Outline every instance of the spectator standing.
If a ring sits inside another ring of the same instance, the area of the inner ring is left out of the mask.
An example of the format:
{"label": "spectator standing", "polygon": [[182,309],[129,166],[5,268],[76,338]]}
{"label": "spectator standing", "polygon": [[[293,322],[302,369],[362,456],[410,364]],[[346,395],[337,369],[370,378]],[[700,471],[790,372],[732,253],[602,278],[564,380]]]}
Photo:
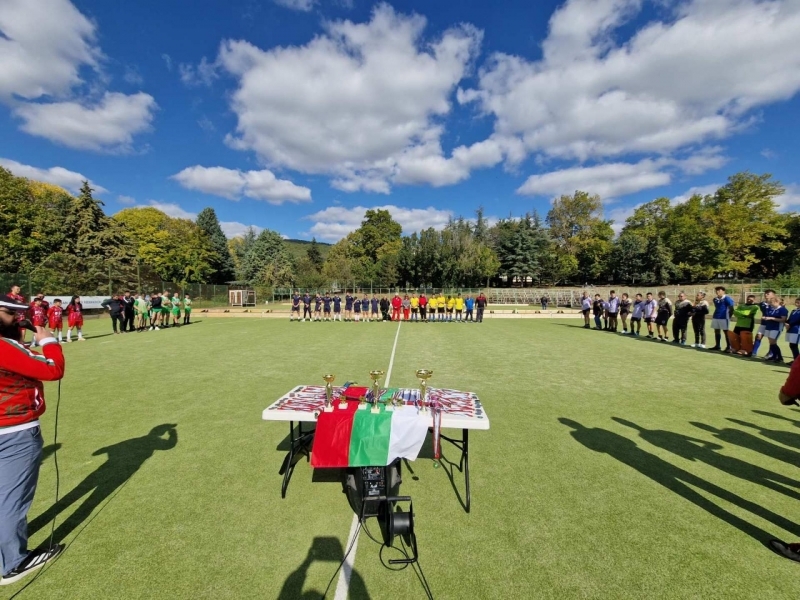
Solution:
{"label": "spectator standing", "polygon": [[672,327],[673,335],[673,342],[682,345],[686,345],[688,324],[693,312],[693,305],[687,298],[685,292],[680,292],[676,303]]}
{"label": "spectator standing", "polygon": [[427,318],[428,299],[424,293],[421,293],[419,299],[420,319],[422,322],[426,322]]}
{"label": "spectator standing", "polygon": [[65,366],[62,350],[56,339],[42,327],[37,328],[33,340],[42,347],[43,357],[22,347],[18,317],[29,307],[9,296],[0,297],[0,388],[7,391],[0,398],[0,572],[2,585],[12,584],[45,565],[64,549],[59,543],[32,551],[28,551],[27,515],[36,492],[43,442],[38,419],[46,410],[43,381],[55,381],[63,378]]}
{"label": "spectator standing", "polygon": [[709,307],[708,303],[705,299],[706,295],[705,292],[698,292],[693,308],[692,315],[692,326],[695,338],[695,342],[692,346],[693,348],[706,349],[706,317],[709,313]]}
{"label": "spectator standing", "polygon": [[[113,334],[124,333],[124,305],[119,295],[118,294],[114,294],[111,299],[107,299],[102,302],[101,306],[109,310],[112,322]],[[122,330],[118,332],[118,324]]]}
{"label": "spectator standing", "polygon": [[476,312],[476,322],[482,323],[485,308],[488,306],[488,300],[482,291],[481,291],[475,300]]}
{"label": "spectator standing", "polygon": [[[795,361],[787,379],[779,392],[778,398],[781,404],[785,406],[797,406],[800,398],[800,361]],[[773,539],[768,542],[770,548],[780,555],[796,562],[800,562],[800,543],[788,543],[777,539]]]}
{"label": "spectator standing", "polygon": [[401,317],[402,300],[397,292],[391,301],[392,311],[392,321],[399,321]]}
{"label": "spectator standing", "polygon": [[131,291],[126,291],[121,298],[123,305],[123,316],[124,318],[122,326],[122,332],[127,331],[132,332],[135,330],[134,317],[135,300],[131,295]]}
{"label": "spectator standing", "polygon": [[391,320],[389,312],[391,306],[388,298],[384,295],[380,300],[379,304],[381,313],[382,321],[387,322]]}
{"label": "spectator standing", "polygon": [[465,321],[473,322],[473,316],[474,306],[475,302],[471,295],[467,295],[464,301],[465,309]]}
{"label": "spectator standing", "polygon": [[550,300],[549,296],[545,293],[541,298],[541,302],[542,310],[545,311],[547,310]]}

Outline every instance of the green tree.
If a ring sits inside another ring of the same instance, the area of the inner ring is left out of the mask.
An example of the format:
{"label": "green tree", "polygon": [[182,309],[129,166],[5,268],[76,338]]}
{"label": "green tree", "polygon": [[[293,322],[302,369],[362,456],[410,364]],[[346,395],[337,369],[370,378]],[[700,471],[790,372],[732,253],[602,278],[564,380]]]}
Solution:
{"label": "green tree", "polygon": [[706,199],[706,204],[710,211],[709,216],[712,226],[710,233],[725,249],[726,263],[722,265],[723,270],[731,270],[741,275],[747,272],[756,262],[756,249],[761,245],[773,252],[779,252],[783,246],[779,239],[782,232],[780,220],[776,211],[775,198],[786,190],[779,182],[774,181],[771,174],[756,175],[746,171],[731,175],[727,184],[718,189],[716,193]]}
{"label": "green tree", "polygon": [[211,254],[210,261],[210,266],[213,272],[209,279],[209,283],[222,284],[235,279],[235,265],[228,245],[228,241],[222,230],[214,208],[208,207],[200,212],[195,221],[197,225],[206,235],[210,243]]}
{"label": "green tree", "polygon": [[292,284],[293,278],[293,267],[291,258],[280,235],[276,232],[269,230],[263,230],[256,238],[242,261],[242,279],[252,284],[279,286],[287,286]]}
{"label": "green tree", "polygon": [[315,236],[311,242],[307,250],[306,254],[307,258],[316,270],[317,272],[321,272],[324,262],[319,246],[316,241]]}
{"label": "green tree", "polygon": [[646,262],[647,246],[647,239],[635,233],[624,231],[618,238],[614,240],[609,262],[609,271],[614,281],[629,284],[643,283],[648,280],[649,275]]}

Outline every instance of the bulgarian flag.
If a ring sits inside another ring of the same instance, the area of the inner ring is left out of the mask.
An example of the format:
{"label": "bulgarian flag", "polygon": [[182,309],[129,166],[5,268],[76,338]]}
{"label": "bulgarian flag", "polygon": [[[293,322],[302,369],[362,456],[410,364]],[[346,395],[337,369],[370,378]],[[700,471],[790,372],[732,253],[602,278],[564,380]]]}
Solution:
{"label": "bulgarian flag", "polygon": [[335,401],[333,412],[322,412],[318,418],[311,458],[312,467],[320,468],[386,466],[398,458],[416,460],[431,423],[430,413],[419,413],[417,407],[407,405],[400,409],[388,410],[382,404],[378,413],[373,413],[370,406],[358,410],[359,403],[350,401],[347,408],[341,409]]}

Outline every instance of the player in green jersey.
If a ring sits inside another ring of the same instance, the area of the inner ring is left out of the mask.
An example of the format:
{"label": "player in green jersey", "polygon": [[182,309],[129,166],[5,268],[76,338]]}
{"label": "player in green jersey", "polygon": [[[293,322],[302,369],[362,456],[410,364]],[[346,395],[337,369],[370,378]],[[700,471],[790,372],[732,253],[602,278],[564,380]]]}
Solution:
{"label": "player in green jersey", "polygon": [[172,326],[176,327],[180,326],[181,308],[181,303],[180,298],[177,292],[175,292],[171,300],[172,308]]}
{"label": "player in green jersey", "polygon": [[192,307],[192,301],[189,294],[186,294],[183,302],[184,308],[184,315],[183,324],[190,324],[190,318]]}
{"label": "player in green jersey", "polygon": [[138,331],[142,331],[147,328],[149,319],[149,304],[142,293],[136,295],[134,306],[137,318],[137,327]]}
{"label": "player in green jersey", "polygon": [[170,294],[169,292],[164,292],[162,295],[162,303],[160,319],[162,327],[169,327],[170,315],[172,306]]}

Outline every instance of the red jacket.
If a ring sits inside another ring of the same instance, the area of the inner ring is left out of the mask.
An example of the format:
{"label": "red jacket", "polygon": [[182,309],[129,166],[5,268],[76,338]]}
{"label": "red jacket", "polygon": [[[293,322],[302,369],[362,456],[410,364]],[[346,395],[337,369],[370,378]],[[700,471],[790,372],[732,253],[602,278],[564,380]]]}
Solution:
{"label": "red jacket", "polygon": [[391,300],[391,304],[394,309],[398,309],[401,308],[402,304],[402,299],[397,296],[396,296]]}
{"label": "red jacket", "polygon": [[17,342],[0,336],[0,428],[24,424],[36,420],[46,410],[42,381],[60,380],[64,376],[65,363],[61,347],[54,339],[49,343],[46,339],[43,348],[43,356],[29,350]]}
{"label": "red jacket", "polygon": [[781,389],[782,393],[791,398],[796,398],[800,397],[800,360],[795,360],[792,367],[789,375],[784,385]]}

